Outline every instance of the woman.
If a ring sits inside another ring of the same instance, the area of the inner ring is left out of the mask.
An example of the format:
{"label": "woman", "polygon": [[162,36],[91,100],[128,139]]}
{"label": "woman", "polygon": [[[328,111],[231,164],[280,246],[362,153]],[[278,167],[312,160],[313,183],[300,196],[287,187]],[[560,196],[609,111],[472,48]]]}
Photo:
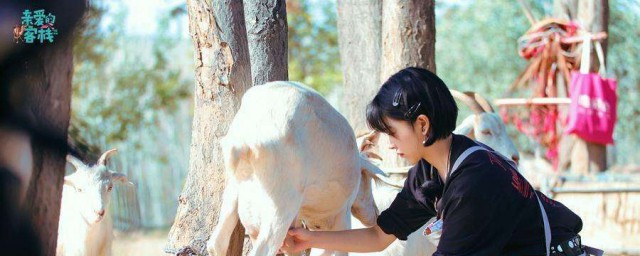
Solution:
{"label": "woman", "polygon": [[396,239],[406,240],[408,235],[415,231],[436,215],[437,221],[422,232],[426,235],[432,233],[441,235],[435,255],[543,255],[558,253],[558,245],[565,255],[578,255],[584,253],[581,248],[578,233],[582,227],[581,219],[563,205],[533,190],[529,184],[516,170],[512,162],[489,148],[461,135],[451,134],[455,127],[458,109],[448,87],[434,74],[422,68],[407,68],[395,74],[385,82],[367,108],[367,122],[371,128],[389,135],[391,148],[400,156],[416,165],[410,170],[403,189],[396,197],[391,206],[380,214],[374,227],[362,229],[339,231],[309,231],[302,229],[291,229],[281,250],[288,252],[297,252],[307,248],[319,248],[348,252],[370,252],[381,251]]}

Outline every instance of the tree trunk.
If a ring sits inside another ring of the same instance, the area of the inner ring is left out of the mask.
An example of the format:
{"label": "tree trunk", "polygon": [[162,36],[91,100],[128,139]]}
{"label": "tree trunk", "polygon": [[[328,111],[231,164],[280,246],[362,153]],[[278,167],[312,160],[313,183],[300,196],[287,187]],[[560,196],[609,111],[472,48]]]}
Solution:
{"label": "tree trunk", "polygon": [[382,39],[381,34],[382,0],[339,0],[337,4],[339,45],[344,84],[343,102],[347,119],[357,134],[367,130],[365,107],[373,98],[380,85],[380,73],[381,45]]}
{"label": "tree trunk", "polygon": [[[434,0],[383,0],[382,31],[382,42],[381,81],[384,82],[392,75],[402,69],[408,67],[421,67],[436,73],[435,58],[435,42],[436,38],[435,23],[435,4]],[[380,151],[385,166],[403,166],[408,164],[406,161],[398,157],[393,150],[388,149],[388,139],[380,139]]]}
{"label": "tree trunk", "polygon": [[[73,70],[72,39],[68,38],[59,42],[34,60],[29,62],[29,69],[40,70],[29,79],[29,93],[27,103],[37,122],[37,126],[43,127],[61,138],[66,138],[70,119],[71,86]],[[63,180],[65,172],[66,156],[66,151],[55,148],[43,147],[35,140],[32,144],[33,159],[34,163],[32,177],[25,201],[32,218],[32,222],[40,238],[45,255],[55,255],[57,242],[57,236]]]}
{"label": "tree trunk", "polygon": [[383,49],[381,81],[386,81],[391,75],[404,68],[413,66],[427,69],[436,73],[435,58],[435,4],[433,0],[384,0],[383,4],[382,29],[382,51]]}
{"label": "tree trunk", "polygon": [[[18,119],[21,124],[9,123],[16,126],[31,138],[30,148],[32,156],[31,180],[24,182],[28,185],[23,203],[24,209],[34,228],[38,241],[18,241],[31,244],[33,250],[27,253],[42,249],[43,255],[55,255],[57,242],[60,207],[64,174],[68,147],[66,143],[70,118],[70,106],[73,69],[73,55],[72,48],[74,29],[85,11],[85,1],[67,0],[53,4],[43,3],[39,4],[37,9],[44,9],[46,14],[56,15],[55,26],[58,33],[51,42],[40,43],[38,39],[32,43],[4,44],[0,52],[0,121],[9,116]],[[11,1],[2,7],[10,11],[5,13],[7,20],[1,22],[4,26],[13,21],[20,22],[20,14],[27,9],[33,12],[36,8],[24,1]],[[29,239],[18,232],[15,237]],[[22,223],[12,223],[19,227]]]}
{"label": "tree trunk", "polygon": [[[572,172],[577,173],[584,174],[604,171],[607,167],[606,149],[606,145],[591,143],[583,140],[576,136],[563,136],[560,146],[560,150],[561,154],[559,160],[559,169],[563,169],[570,166]],[[576,20],[582,25],[584,29],[592,33],[603,32],[608,32],[608,25],[609,13],[608,0],[586,1],[564,0],[554,0],[554,16],[561,18]],[[595,51],[592,51],[590,63],[597,64],[590,67],[590,71],[597,71],[600,65]],[[601,41],[605,59],[607,50],[607,40]]]}
{"label": "tree trunk", "polygon": [[[195,101],[189,171],[183,190],[178,200],[178,208],[175,221],[170,231],[167,245],[165,251],[169,253],[206,255],[206,243],[218,218],[224,185],[224,168],[219,141],[227,132],[230,123],[239,107],[242,95],[251,85],[251,75],[242,1],[228,1],[214,0],[212,4],[204,0],[188,0],[189,29],[194,44],[196,67]],[[229,255],[240,255],[245,231],[238,227],[234,232],[230,245]]]}
{"label": "tree trunk", "polygon": [[260,85],[272,81],[288,81],[287,22],[285,0],[245,0],[245,6],[247,34],[250,56],[252,77],[253,85]]}

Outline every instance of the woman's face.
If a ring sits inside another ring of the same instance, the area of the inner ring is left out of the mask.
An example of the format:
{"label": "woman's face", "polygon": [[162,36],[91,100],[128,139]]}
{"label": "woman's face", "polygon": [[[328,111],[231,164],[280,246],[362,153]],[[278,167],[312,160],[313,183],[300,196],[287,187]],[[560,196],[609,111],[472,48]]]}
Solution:
{"label": "woman's face", "polygon": [[391,133],[389,134],[390,148],[396,151],[399,156],[406,159],[412,164],[417,163],[422,157],[422,151],[424,147],[422,143],[424,139],[424,135],[423,128],[428,131],[428,127],[424,124],[426,123],[417,121],[412,126],[410,122],[403,120],[398,120],[386,117],[385,116],[385,121],[389,126]]}

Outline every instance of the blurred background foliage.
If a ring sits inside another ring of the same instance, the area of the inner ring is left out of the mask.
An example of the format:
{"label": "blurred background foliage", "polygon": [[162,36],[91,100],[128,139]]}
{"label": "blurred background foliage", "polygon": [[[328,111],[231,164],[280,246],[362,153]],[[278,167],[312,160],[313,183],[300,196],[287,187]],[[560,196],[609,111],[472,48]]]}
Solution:
{"label": "blurred background foliage", "polygon": [[342,76],[340,64],[337,29],[336,1],[311,0],[307,1],[287,1],[287,9],[289,60],[289,80],[302,82],[314,88],[324,95],[329,94],[335,87],[342,85]]}
{"label": "blurred background foliage", "polygon": [[[109,1],[92,1],[81,33],[74,46],[74,65],[72,111],[70,134],[79,148],[87,153],[87,160],[94,161],[99,152],[112,148],[120,149],[111,164],[114,170],[126,173],[135,184],[135,188],[118,188],[114,203],[116,228],[123,229],[167,227],[173,222],[178,196],[188,169],[194,80],[193,46],[189,34],[184,2],[171,2],[158,0],[154,29],[141,32],[127,27],[140,11],[121,0]],[[507,0],[489,1],[458,0],[454,1],[436,1],[436,60],[438,73],[449,86],[461,90],[475,90],[492,100],[503,97],[510,85],[527,63],[517,55],[516,41],[530,26],[516,2]],[[327,1],[315,0],[301,1],[289,0],[287,6],[289,31],[289,78],[312,86],[336,105],[342,82],[338,45],[335,0]],[[638,163],[640,156],[637,145],[640,140],[640,110],[637,105],[640,89],[640,27],[640,3],[634,0],[609,0],[610,12],[608,63],[609,74],[615,76],[619,82],[618,120],[615,132],[614,164]],[[538,19],[551,14],[552,0],[529,1]],[[522,151],[532,151],[536,146],[530,139],[520,135],[511,127],[510,132]],[[471,112],[461,106],[463,116]],[[527,96],[530,92],[523,91],[520,95]]]}
{"label": "blurred background foliage", "polygon": [[74,69],[71,128],[70,135],[79,148],[86,150],[86,161],[93,162],[101,152],[116,147],[120,152],[111,159],[112,169],[128,174],[130,180],[135,184],[135,194],[132,188],[120,187],[116,189],[113,204],[116,226],[122,230],[143,227],[166,227],[172,223],[177,205],[177,198],[187,171],[192,111],[192,90],[194,78],[193,49],[186,30],[185,13],[180,11],[180,7],[168,6],[157,10],[156,30],[144,33],[131,32],[125,25],[137,11],[128,8],[124,1],[92,1],[82,31],[74,46]]}

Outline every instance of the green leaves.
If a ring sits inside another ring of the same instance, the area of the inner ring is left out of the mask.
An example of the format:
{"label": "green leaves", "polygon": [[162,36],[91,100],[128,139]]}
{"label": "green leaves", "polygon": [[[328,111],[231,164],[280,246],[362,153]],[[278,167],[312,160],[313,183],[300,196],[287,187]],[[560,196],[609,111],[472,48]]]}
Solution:
{"label": "green leaves", "polygon": [[336,1],[287,1],[287,8],[289,63],[289,79],[307,84],[326,96],[334,87],[342,85],[342,76],[340,64],[337,29],[337,24]]}
{"label": "green leaves", "polygon": [[[188,38],[170,34],[168,27],[179,18],[168,11],[159,18],[157,31],[150,36],[128,34],[122,24],[126,24],[127,12],[122,3],[110,3],[108,11],[105,3],[92,2],[85,19],[85,24],[74,46],[75,70],[73,84],[73,112],[72,125],[84,124],[86,129],[79,129],[83,138],[104,138],[104,144],[125,141],[132,130],[153,126],[156,121],[158,111],[175,109],[178,102],[190,98],[193,84],[193,72],[192,47]],[[104,19],[111,20],[110,25],[104,25]]]}

